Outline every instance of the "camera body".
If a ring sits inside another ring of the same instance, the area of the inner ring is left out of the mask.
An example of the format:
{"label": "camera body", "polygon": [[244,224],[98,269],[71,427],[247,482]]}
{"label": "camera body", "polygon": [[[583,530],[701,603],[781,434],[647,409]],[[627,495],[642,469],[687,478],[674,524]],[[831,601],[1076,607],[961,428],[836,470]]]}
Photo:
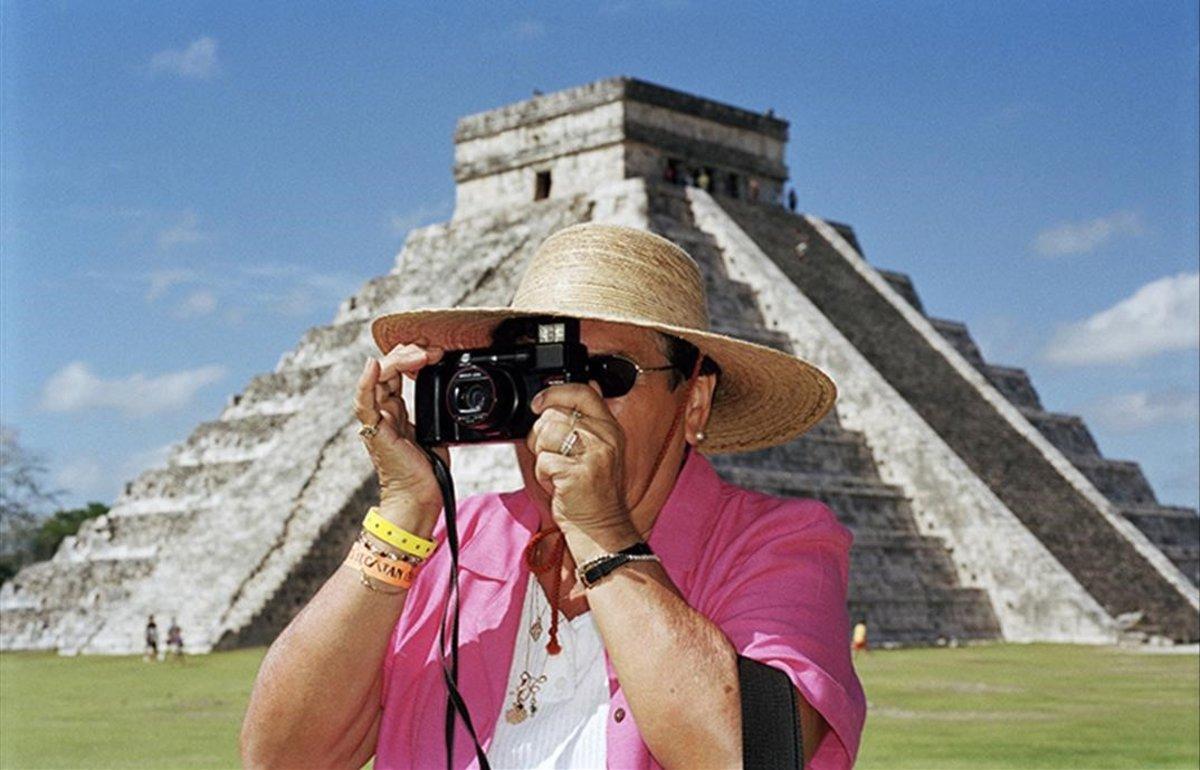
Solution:
{"label": "camera body", "polygon": [[580,342],[578,318],[539,318],[532,321],[537,331],[537,343],[466,350],[446,351],[439,363],[423,367],[419,372],[415,386],[416,441],[426,447],[511,441],[526,438],[537,417],[529,408],[535,394],[553,384],[588,381],[588,356],[586,347]]}

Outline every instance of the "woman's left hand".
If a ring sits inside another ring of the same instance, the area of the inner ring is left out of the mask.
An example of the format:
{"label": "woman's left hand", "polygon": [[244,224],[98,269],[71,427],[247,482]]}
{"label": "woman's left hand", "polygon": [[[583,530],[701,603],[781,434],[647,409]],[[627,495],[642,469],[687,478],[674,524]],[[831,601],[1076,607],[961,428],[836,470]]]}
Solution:
{"label": "woman's left hand", "polygon": [[[531,405],[532,412],[539,415],[526,440],[527,446],[536,458],[535,477],[551,497],[553,518],[570,542],[573,534],[581,534],[590,541],[601,542],[612,537],[626,537],[633,529],[624,495],[624,432],[597,391],[583,383],[568,383],[550,387],[540,392]],[[578,435],[568,454],[561,454],[564,441],[573,431]]]}

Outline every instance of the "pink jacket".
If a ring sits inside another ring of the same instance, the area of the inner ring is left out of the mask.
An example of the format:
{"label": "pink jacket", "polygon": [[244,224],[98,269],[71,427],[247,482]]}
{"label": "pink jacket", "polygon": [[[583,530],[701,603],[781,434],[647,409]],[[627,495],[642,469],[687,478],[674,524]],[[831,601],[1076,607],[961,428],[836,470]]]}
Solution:
{"label": "pink jacket", "polygon": [[[689,604],[722,629],[740,654],[782,669],[831,726],[809,766],[815,770],[850,769],[857,754],[866,711],[865,695],[851,663],[846,602],[851,534],[819,500],[772,497],[723,482],[703,455],[691,451],[647,541]],[[505,704],[507,682],[529,576],[521,552],[540,523],[537,512],[523,490],[471,496],[459,503],[460,573],[460,688],[483,746],[487,750]],[[382,719],[374,767],[378,770],[445,768],[444,727],[446,692],[438,662],[437,633],[449,577],[449,550],[441,543],[415,580],[391,639],[383,668]],[[611,697],[607,735],[607,765],[622,770],[660,768],[641,738],[610,659],[605,655]],[[456,767],[478,767],[471,740],[459,720],[454,753]],[[442,519],[433,535],[440,544],[446,536]]]}

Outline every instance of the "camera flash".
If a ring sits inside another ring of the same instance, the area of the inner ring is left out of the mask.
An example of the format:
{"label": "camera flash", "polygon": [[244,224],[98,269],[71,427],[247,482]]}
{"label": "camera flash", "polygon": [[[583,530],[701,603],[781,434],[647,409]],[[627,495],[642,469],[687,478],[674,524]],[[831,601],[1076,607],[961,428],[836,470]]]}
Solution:
{"label": "camera flash", "polygon": [[553,324],[542,324],[538,326],[538,344],[553,343],[565,342],[565,323],[555,323]]}

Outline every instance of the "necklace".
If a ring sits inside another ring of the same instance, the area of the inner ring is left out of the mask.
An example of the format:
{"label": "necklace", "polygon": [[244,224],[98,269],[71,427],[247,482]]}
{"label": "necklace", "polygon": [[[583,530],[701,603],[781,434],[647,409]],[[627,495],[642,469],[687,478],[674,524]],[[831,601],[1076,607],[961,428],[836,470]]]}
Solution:
{"label": "necklace", "polygon": [[[525,653],[524,666],[512,695],[514,699],[511,706],[505,712],[506,721],[514,725],[519,724],[538,712],[537,694],[547,679],[544,659],[540,674],[535,676],[531,671],[530,656],[534,643],[538,642],[543,631],[542,611],[537,609],[540,585],[535,576],[553,569],[552,580],[553,589],[550,596],[549,608],[551,613],[549,640],[546,646],[547,656],[561,653],[561,645],[557,639],[558,621],[558,596],[561,585],[561,574],[565,542],[560,530],[552,528],[535,532],[524,552],[524,559],[531,572],[531,584],[528,589],[530,614],[534,619],[528,630],[529,639],[525,643]],[[558,533],[558,538],[546,562],[538,563],[535,558],[537,546],[546,536]]]}
{"label": "necklace", "polygon": [[527,631],[528,637],[525,642],[524,666],[515,689],[511,691],[513,698],[512,705],[505,712],[506,721],[514,725],[518,724],[535,715],[538,709],[537,694],[548,677],[543,673],[536,676],[531,673],[530,659],[532,647],[538,640],[543,632],[542,621],[542,611],[538,606],[537,596],[538,588],[536,580],[531,577],[529,614],[535,618]]}

